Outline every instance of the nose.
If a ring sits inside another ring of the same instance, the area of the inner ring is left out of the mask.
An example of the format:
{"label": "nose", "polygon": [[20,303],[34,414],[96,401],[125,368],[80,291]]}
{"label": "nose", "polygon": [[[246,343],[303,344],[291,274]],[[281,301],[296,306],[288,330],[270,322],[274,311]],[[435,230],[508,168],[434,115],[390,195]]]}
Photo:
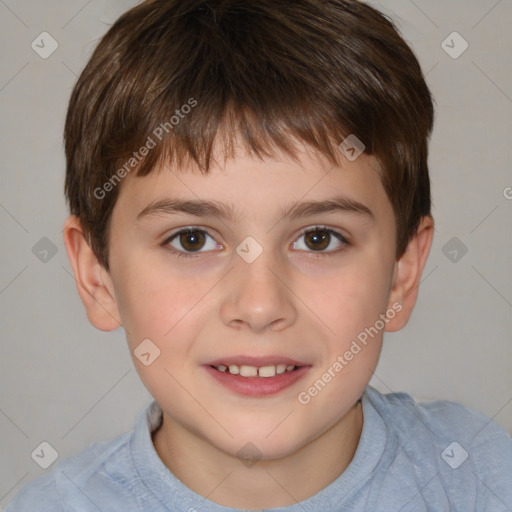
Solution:
{"label": "nose", "polygon": [[220,312],[222,319],[225,324],[238,330],[243,329],[249,329],[256,333],[261,333],[267,330],[275,331],[284,329],[295,323],[297,315],[297,311],[294,300],[295,296],[292,291],[289,283],[290,279],[283,266],[270,257],[270,251],[264,251],[253,263],[248,263],[238,257],[232,270],[227,277],[229,285],[225,289],[225,293]]}

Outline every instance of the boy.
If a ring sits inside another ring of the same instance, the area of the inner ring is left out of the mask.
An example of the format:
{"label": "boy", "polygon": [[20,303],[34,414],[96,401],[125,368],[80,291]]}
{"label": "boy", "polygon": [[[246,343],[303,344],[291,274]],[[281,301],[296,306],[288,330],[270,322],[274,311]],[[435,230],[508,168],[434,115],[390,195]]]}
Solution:
{"label": "boy", "polygon": [[433,123],[433,104],[417,60],[389,20],[367,5],[353,0],[253,0],[146,0],[122,16],[101,41],[73,91],[65,127],[67,165],[66,192],[72,214],[65,225],[64,240],[88,319],[105,332],[123,326],[138,375],[155,399],[139,417],[135,430],[60,462],[52,472],[24,487],[6,511],[224,511],[239,509],[388,511],[512,510],[512,440],[506,432],[483,415],[445,400],[419,406],[405,393],[383,395],[367,385],[379,359],[383,332],[400,330],[411,316],[433,235],[426,147]]}

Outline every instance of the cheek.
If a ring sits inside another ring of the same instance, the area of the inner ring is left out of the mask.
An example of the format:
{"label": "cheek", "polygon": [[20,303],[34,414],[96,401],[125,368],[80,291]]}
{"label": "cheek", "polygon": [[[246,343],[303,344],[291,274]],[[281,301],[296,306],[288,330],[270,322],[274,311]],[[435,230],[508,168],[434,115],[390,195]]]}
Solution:
{"label": "cheek", "polygon": [[[162,344],[172,337],[173,331],[182,322],[187,321],[189,314],[193,309],[198,300],[207,291],[207,284],[177,276],[167,276],[156,266],[131,266],[125,265],[117,277],[120,284],[116,291],[116,298],[123,324],[127,332],[127,337],[131,345],[139,343],[141,339],[147,338],[159,340]],[[137,268],[136,272],[130,269]]]}
{"label": "cheek", "polygon": [[[172,376],[188,370],[185,363],[189,361],[192,342],[196,335],[195,327],[202,325],[197,319],[198,308],[193,308],[205,291],[205,285],[200,287],[192,286],[189,280],[183,278],[163,278],[161,273],[155,267],[134,274],[126,266],[119,278],[122,285],[118,299],[120,312],[126,332],[126,337],[134,365],[142,381],[152,395],[158,399],[163,400],[162,392],[177,396],[182,391]],[[149,352],[149,364],[145,364],[143,356]]]}
{"label": "cheek", "polygon": [[329,328],[330,336],[334,336],[342,342],[351,339],[361,331],[375,323],[381,313],[386,312],[389,293],[390,275],[380,262],[372,264],[350,265],[333,274],[321,283],[317,282],[315,287],[310,284],[306,287],[305,296],[311,298],[307,301],[312,305],[311,309],[317,313],[319,317]]}

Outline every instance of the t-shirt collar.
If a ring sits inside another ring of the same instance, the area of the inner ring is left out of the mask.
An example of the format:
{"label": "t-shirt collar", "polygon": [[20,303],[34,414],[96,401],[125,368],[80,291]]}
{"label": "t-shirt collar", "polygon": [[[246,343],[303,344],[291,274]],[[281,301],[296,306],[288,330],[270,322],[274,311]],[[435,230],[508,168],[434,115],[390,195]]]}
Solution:
{"label": "t-shirt collar", "polygon": [[[199,495],[186,486],[168,469],[160,458],[153,444],[151,433],[162,424],[162,411],[156,401],[152,401],[139,415],[130,440],[130,453],[134,468],[143,483],[152,494],[171,510],[185,512],[192,510],[208,510],[214,512],[233,512],[241,510],[220,505]],[[311,497],[294,505],[272,508],[276,512],[299,512],[335,509],[367,483],[375,469],[382,460],[389,434],[380,415],[371,402],[370,395],[376,392],[369,385],[362,397],[363,425],[359,443],[354,457],[344,473],[326,487]]]}

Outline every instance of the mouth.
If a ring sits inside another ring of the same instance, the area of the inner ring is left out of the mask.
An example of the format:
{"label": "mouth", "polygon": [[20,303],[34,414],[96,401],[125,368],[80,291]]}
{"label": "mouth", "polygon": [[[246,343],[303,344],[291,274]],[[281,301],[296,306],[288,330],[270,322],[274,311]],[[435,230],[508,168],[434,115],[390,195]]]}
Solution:
{"label": "mouth", "polygon": [[289,372],[296,371],[300,366],[292,364],[288,365],[284,363],[279,364],[260,366],[242,365],[232,364],[208,365],[212,368],[222,373],[228,373],[232,375],[239,375],[240,377],[253,378],[257,377],[262,378],[271,378]]}
{"label": "mouth", "polygon": [[208,372],[216,381],[236,394],[248,396],[259,397],[276,394],[292,385],[307,374],[312,365],[287,358],[278,356],[257,358],[240,356],[211,361],[204,366]]}

